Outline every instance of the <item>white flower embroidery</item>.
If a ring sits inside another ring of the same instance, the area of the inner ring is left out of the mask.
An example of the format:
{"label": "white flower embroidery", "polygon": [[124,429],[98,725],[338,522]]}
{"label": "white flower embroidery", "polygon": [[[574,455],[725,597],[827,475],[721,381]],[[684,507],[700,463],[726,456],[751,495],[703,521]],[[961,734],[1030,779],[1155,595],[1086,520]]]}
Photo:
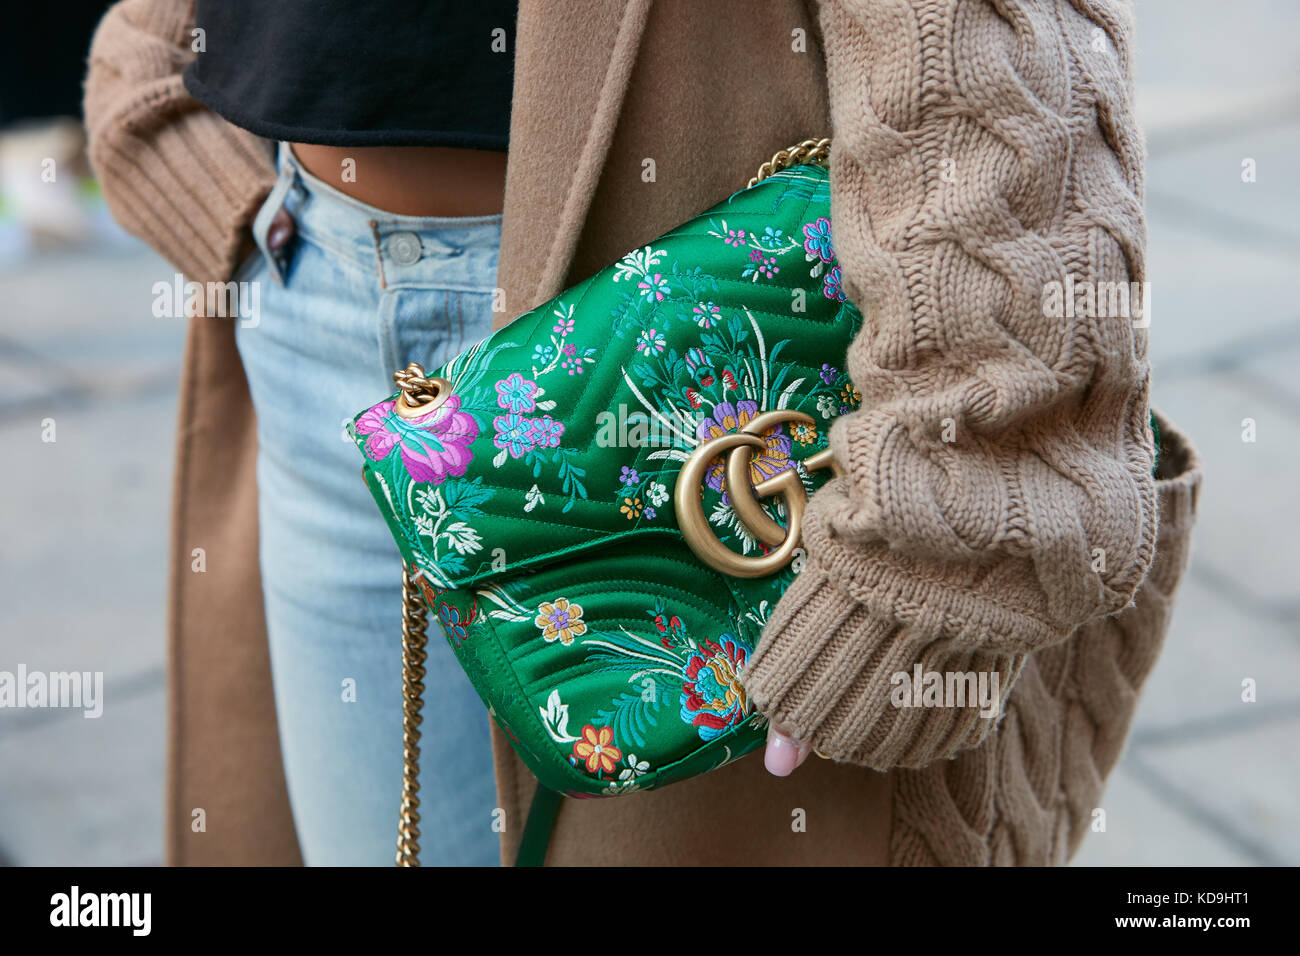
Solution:
{"label": "white flower embroidery", "polygon": [[627,754],[626,761],[628,766],[621,770],[619,774],[619,780],[624,781],[630,781],[649,771],[649,765],[648,761],[642,760],[639,761],[635,754]]}
{"label": "white flower embroidery", "polygon": [[652,505],[656,507],[662,506],[668,500],[668,493],[666,488],[663,484],[656,482],[651,482],[646,493]]}
{"label": "white flower embroidery", "polygon": [[624,255],[615,266],[614,282],[626,279],[640,279],[646,276],[651,268],[658,264],[661,257],[666,254],[666,249],[654,250],[648,245],[641,249],[632,251]]}

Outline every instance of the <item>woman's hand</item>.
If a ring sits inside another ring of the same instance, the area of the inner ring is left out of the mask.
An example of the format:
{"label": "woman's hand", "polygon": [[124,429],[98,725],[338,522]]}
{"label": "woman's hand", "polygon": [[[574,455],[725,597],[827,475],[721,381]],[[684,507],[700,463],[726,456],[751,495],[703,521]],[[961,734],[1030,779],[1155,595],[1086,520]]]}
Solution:
{"label": "woman's hand", "polygon": [[787,776],[803,763],[811,752],[811,747],[809,743],[797,740],[772,723],[769,730],[765,753],[765,767],[772,774],[781,777]]}

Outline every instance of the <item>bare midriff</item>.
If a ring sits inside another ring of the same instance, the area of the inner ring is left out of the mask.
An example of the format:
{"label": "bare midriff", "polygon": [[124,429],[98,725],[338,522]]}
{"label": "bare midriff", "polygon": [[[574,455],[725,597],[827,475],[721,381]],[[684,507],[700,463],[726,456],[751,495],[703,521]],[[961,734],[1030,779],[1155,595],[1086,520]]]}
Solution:
{"label": "bare midriff", "polygon": [[294,155],[305,170],[328,185],[364,203],[400,215],[435,217],[483,216],[502,212],[508,152],[440,147],[339,147],[296,143],[292,145]]}

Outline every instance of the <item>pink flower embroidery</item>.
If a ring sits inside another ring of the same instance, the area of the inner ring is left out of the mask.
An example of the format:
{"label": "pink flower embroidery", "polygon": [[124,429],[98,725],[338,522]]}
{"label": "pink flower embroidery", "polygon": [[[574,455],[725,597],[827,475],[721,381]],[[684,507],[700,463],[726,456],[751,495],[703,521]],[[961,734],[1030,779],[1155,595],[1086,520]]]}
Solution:
{"label": "pink flower embroidery", "polygon": [[413,481],[440,484],[450,476],[464,476],[472,457],[469,447],[479,433],[478,425],[470,415],[460,410],[460,397],[452,394],[434,411],[415,419],[406,419],[394,412],[394,401],[381,402],[361,415],[354,426],[358,435],[369,436],[363,447],[370,460],[378,461],[387,458],[395,446],[399,448],[402,462]]}

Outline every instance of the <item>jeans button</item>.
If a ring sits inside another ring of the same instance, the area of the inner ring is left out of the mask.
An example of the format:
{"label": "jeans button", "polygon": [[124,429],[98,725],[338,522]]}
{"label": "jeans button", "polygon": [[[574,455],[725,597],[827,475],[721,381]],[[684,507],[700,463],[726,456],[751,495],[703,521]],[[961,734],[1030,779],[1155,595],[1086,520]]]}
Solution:
{"label": "jeans button", "polygon": [[417,234],[409,232],[400,232],[392,235],[388,241],[388,251],[395,264],[402,266],[411,266],[421,259],[421,241]]}

